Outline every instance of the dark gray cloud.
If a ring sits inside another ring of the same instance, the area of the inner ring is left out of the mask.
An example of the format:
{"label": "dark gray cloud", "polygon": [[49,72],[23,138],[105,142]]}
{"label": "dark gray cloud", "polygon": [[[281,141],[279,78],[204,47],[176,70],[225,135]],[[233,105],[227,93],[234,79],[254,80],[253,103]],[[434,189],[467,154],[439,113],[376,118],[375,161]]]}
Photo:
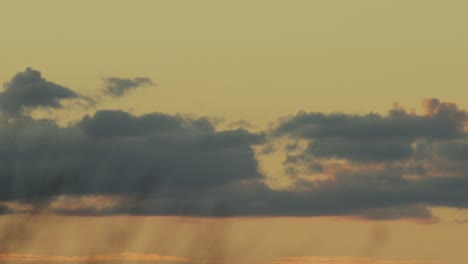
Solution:
{"label": "dark gray cloud", "polygon": [[175,116],[159,113],[152,113],[137,117],[127,112],[118,110],[102,110],[95,113],[93,117],[85,116],[79,125],[85,132],[95,137],[135,136],[142,136],[157,133],[172,133],[186,129],[191,129],[196,128],[196,130],[207,132],[214,132],[214,127],[207,118],[194,119],[195,120],[182,117],[182,116]]}
{"label": "dark gray cloud", "polygon": [[149,78],[145,77],[138,77],[131,79],[114,77],[110,77],[105,79],[106,86],[105,89],[106,93],[112,96],[119,97],[124,95],[131,90],[142,86],[153,85],[153,81]]}
{"label": "dark gray cloud", "polygon": [[[124,194],[130,199],[113,207],[102,208],[62,208],[55,210],[56,213],[71,215],[111,215],[122,214],[145,215],[179,215],[224,217],[235,216],[297,216],[352,215],[373,220],[391,220],[405,218],[413,218],[433,223],[438,220],[431,213],[427,206],[445,206],[461,208],[468,208],[468,199],[465,194],[468,189],[468,177],[431,177],[409,180],[396,173],[389,175],[369,171],[367,175],[359,174],[340,174],[337,179],[324,181],[319,184],[315,184],[303,182],[300,190],[273,190],[254,178],[250,178],[245,184],[238,180],[226,181],[221,184],[183,185],[172,181],[170,185],[159,186],[154,189],[138,187],[139,193],[134,193],[132,188],[122,187],[116,192],[111,188],[98,189],[100,193]],[[107,184],[122,184],[121,180],[117,179],[108,180]],[[132,185],[141,179],[133,178],[126,181],[127,185]],[[89,195],[89,190],[83,192]]]}
{"label": "dark gray cloud", "polygon": [[[365,115],[331,114],[301,112],[285,121],[276,129],[275,133],[279,135],[291,135],[297,137],[308,139],[327,138],[336,138],[336,137],[353,140],[413,140],[417,138],[454,138],[464,135],[463,125],[467,117],[466,112],[457,108],[457,106],[451,103],[438,103],[437,109],[425,109],[425,115],[420,115],[410,114],[402,109],[396,109],[389,111],[388,115],[384,116],[378,114],[372,113]],[[432,101],[439,101],[436,99],[432,99],[428,101]]]}
{"label": "dark gray cloud", "polygon": [[[468,168],[465,164],[468,158],[468,143],[464,129],[466,122],[466,113],[454,104],[432,99],[423,101],[424,114],[416,115],[397,107],[385,115],[372,114],[364,115],[301,113],[284,121],[273,131],[255,133],[242,129],[218,130],[208,117],[197,118],[159,113],[151,113],[138,116],[120,110],[102,110],[66,126],[60,126],[52,120],[46,119],[37,120],[27,115],[27,110],[38,107],[60,108],[62,99],[82,98],[70,89],[48,81],[37,71],[28,69],[13,78],[0,95],[0,109],[9,116],[0,120],[0,201],[30,205],[32,214],[45,209],[59,214],[80,215],[112,215],[119,214],[217,216],[303,216],[350,215],[375,220],[413,218],[431,221],[436,219],[430,212],[430,206],[443,206],[468,208]],[[274,189],[268,184],[252,148],[257,145],[263,146],[259,153],[286,151],[285,176],[292,182],[288,189]],[[116,197],[112,206],[100,207],[75,206],[76,201],[57,207],[52,207],[60,197],[76,198],[93,196]],[[110,78],[108,82],[115,91],[108,91],[117,96],[140,85],[152,83],[149,79],[128,79]],[[0,206],[0,214],[19,212],[14,207]],[[295,143],[288,143],[285,148],[279,147],[283,136],[289,137]]]}
{"label": "dark gray cloud", "polygon": [[468,159],[468,142],[466,141],[460,140],[456,140],[454,141],[442,142],[438,144],[435,144],[433,151],[437,153],[439,155],[445,157],[450,160],[459,161],[467,161]]}
{"label": "dark gray cloud", "polygon": [[[440,206],[467,207],[468,178],[448,176],[408,179],[403,176],[409,172],[418,172],[417,169],[390,167],[383,170],[345,171],[335,174],[335,178],[319,182],[297,181],[297,187],[290,190],[276,190],[266,186],[251,145],[265,143],[265,136],[242,130],[216,131],[206,118],[195,119],[158,113],[137,116],[121,111],[102,110],[66,127],[60,127],[50,120],[35,120],[25,117],[19,118],[13,123],[2,123],[0,127],[0,199],[6,201],[29,201],[43,208],[57,196],[114,195],[126,197],[132,201],[107,208],[57,209],[55,213],[89,215],[138,214],[208,216],[287,216],[354,215],[371,219],[421,218],[426,219],[431,217],[425,206]],[[294,164],[296,158],[310,167],[309,172],[324,172],[324,164],[309,162],[301,157],[290,156],[290,164]]]}
{"label": "dark gray cloud", "polygon": [[14,210],[13,210],[6,206],[0,205],[0,215],[13,213]]}
{"label": "dark gray cloud", "polygon": [[5,201],[30,200],[38,204],[46,204],[57,196],[116,195],[127,197],[132,201],[101,209],[57,209],[55,213],[89,215],[138,214],[208,216],[286,216],[355,215],[371,219],[426,218],[431,217],[423,206],[439,206],[468,207],[468,178],[451,176],[408,179],[403,175],[411,170],[391,167],[381,171],[344,172],[336,174],[335,178],[317,183],[304,181],[296,183],[299,189],[275,190],[267,186],[260,171],[251,146],[265,142],[264,136],[243,130],[216,131],[205,118],[192,119],[158,113],[136,116],[120,111],[105,110],[83,118],[80,122],[62,128],[49,120],[17,119],[15,123],[3,123],[0,127],[0,199]]}
{"label": "dark gray cloud", "polygon": [[440,220],[432,214],[431,210],[424,205],[415,204],[413,205],[406,205],[398,207],[394,207],[373,209],[364,212],[360,215],[366,219],[375,220],[391,220],[408,218],[411,219],[418,219],[426,222],[427,223],[434,223]]}
{"label": "dark gray cloud", "polygon": [[250,145],[260,143],[263,136],[239,130],[215,132],[205,119],[187,119],[161,114],[152,114],[136,117],[124,112],[101,111],[92,117],[85,117],[80,123],[64,128],[59,127],[49,120],[19,120],[13,125],[0,128],[0,155],[3,159],[0,163],[0,199],[23,199],[48,197],[56,195],[113,194],[136,195],[148,195],[160,189],[167,188],[174,190],[207,188],[245,179],[260,179],[264,177],[259,173],[253,151]]}
{"label": "dark gray cloud", "polygon": [[468,206],[466,191],[468,187],[468,179],[459,177],[448,177],[437,179],[427,179],[415,181],[388,182],[384,183],[366,183],[362,181],[346,184],[342,182],[328,182],[320,187],[316,186],[303,191],[285,191],[273,190],[261,185],[251,186],[220,186],[212,188],[206,188],[202,191],[193,191],[175,192],[167,190],[161,190],[135,204],[114,207],[101,210],[86,209],[82,211],[68,210],[63,210],[58,213],[67,214],[110,215],[118,214],[151,215],[179,215],[224,217],[235,216],[328,216],[352,215],[373,220],[390,220],[406,218],[413,218],[433,222],[438,219],[432,215],[427,206],[446,206],[464,208]]}
{"label": "dark gray cloud", "polygon": [[[419,140],[444,141],[465,138],[464,125],[468,119],[465,111],[459,109],[455,104],[444,102],[440,103],[438,99],[428,99],[423,101],[424,115],[418,115],[406,112],[403,108],[397,108],[390,110],[386,116],[372,113],[365,115],[309,113],[302,112],[282,122],[273,133],[278,136],[287,136],[297,139],[304,139],[308,141],[308,147],[302,154],[313,158],[335,158],[346,159],[356,162],[379,162],[405,160],[412,157],[416,154],[413,144]],[[450,153],[457,150],[461,155],[462,149],[451,148]]]}
{"label": "dark gray cloud", "polygon": [[377,162],[382,161],[402,160],[412,156],[413,152],[411,145],[406,142],[396,141],[390,140],[386,141],[372,140],[348,140],[340,138],[332,138],[328,139],[317,140],[309,144],[306,150],[306,153],[315,157],[322,158],[335,158],[348,159],[352,161],[362,162],[373,161]]}
{"label": "dark gray cloud", "polygon": [[64,99],[70,99],[77,98],[80,96],[71,89],[49,81],[42,77],[40,72],[27,67],[26,70],[15,75],[10,82],[4,84],[4,89],[0,94],[0,106],[3,111],[11,115],[15,115],[20,114],[27,109],[40,107],[59,108],[63,105],[59,102]]}

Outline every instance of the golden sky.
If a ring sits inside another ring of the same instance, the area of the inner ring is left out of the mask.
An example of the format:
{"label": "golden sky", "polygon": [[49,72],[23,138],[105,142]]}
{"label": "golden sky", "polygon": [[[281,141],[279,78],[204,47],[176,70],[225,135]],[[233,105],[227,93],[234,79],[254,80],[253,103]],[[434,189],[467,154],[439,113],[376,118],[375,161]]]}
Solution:
{"label": "golden sky", "polygon": [[[229,128],[231,123],[241,120],[249,121],[251,131],[262,131],[278,123],[279,118],[293,115],[300,111],[328,113],[340,112],[363,115],[373,111],[384,115],[397,101],[406,111],[405,116],[415,109],[417,114],[429,118],[436,114],[420,108],[424,98],[438,98],[443,102],[456,102],[456,114],[468,107],[468,1],[400,0],[385,1],[365,0],[289,1],[263,0],[213,1],[104,0],[96,1],[24,0],[0,1],[0,82],[10,82],[11,78],[28,67],[40,71],[44,78],[98,101],[95,107],[71,106],[65,109],[49,109],[37,115],[58,118],[58,123],[74,122],[101,109],[119,109],[138,115],[156,112],[223,119],[222,129]],[[259,217],[207,218],[156,216],[101,216],[15,215],[0,216],[0,242],[9,244],[0,248],[0,262],[29,261],[85,262],[90,261],[151,261],[159,263],[190,260],[195,263],[353,264],[358,263],[389,264],[453,264],[468,263],[468,255],[465,251],[468,213],[467,209],[448,208],[446,200],[428,205],[436,222],[419,222],[413,219],[389,219],[380,221],[347,215]],[[287,187],[292,180],[283,175],[285,153],[259,154],[265,145],[254,147],[261,171],[267,175],[273,189]],[[143,77],[151,79],[155,84],[132,91],[124,97],[108,98],[101,91],[108,77],[128,78]],[[319,163],[327,168],[320,176],[328,180],[344,171],[362,172],[369,164],[341,164],[339,159]],[[444,173],[457,176],[467,169],[458,163],[421,164],[431,174]],[[23,208],[21,202],[7,200],[8,208]],[[83,201],[64,200],[63,209],[76,202],[81,210]],[[287,143],[280,141],[275,146],[282,149]],[[377,164],[372,172],[379,172],[383,169]],[[96,206],[92,196],[86,203]],[[7,233],[10,228],[21,230],[16,233]]]}
{"label": "golden sky", "polygon": [[[39,69],[51,79],[79,90],[92,90],[100,85],[100,78],[107,76],[149,76],[159,83],[158,88],[118,102],[118,106],[142,111],[183,112],[246,118],[270,121],[278,116],[291,114],[300,110],[319,111],[349,111],[359,113],[371,111],[385,111],[395,100],[406,106],[418,108],[422,97],[438,97],[451,102],[466,96],[468,50],[467,18],[468,4],[464,1],[444,1],[426,0],[404,1],[271,1],[183,1],[77,1],[69,2],[45,0],[41,1],[2,1],[0,12],[0,29],[2,33],[2,47],[0,54],[2,65],[0,79],[6,80],[16,72],[28,66]],[[457,100],[460,105],[467,106],[465,102]]]}

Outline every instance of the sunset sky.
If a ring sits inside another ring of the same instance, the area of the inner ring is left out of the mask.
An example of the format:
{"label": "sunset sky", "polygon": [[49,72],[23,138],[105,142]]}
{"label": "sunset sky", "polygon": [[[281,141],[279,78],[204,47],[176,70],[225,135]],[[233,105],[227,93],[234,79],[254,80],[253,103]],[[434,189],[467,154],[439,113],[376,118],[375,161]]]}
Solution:
{"label": "sunset sky", "polygon": [[174,1],[140,0],[63,1],[59,0],[0,0],[0,168],[0,263],[81,263],[306,264],[468,264],[468,4],[461,0],[324,1],[300,0]]}

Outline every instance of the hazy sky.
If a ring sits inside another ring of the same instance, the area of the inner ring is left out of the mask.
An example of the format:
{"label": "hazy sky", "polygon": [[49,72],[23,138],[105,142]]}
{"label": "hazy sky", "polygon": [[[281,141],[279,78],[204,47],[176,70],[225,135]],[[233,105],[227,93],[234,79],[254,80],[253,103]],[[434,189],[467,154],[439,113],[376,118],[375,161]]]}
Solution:
{"label": "hazy sky", "polygon": [[279,1],[273,0],[229,1],[58,1],[0,1],[0,80],[3,84],[0,100],[0,262],[18,263],[22,261],[78,263],[91,262],[219,263],[330,264],[421,264],[426,263],[453,264],[468,263],[466,250],[468,225],[468,165],[467,115],[468,102],[468,1],[369,1]]}

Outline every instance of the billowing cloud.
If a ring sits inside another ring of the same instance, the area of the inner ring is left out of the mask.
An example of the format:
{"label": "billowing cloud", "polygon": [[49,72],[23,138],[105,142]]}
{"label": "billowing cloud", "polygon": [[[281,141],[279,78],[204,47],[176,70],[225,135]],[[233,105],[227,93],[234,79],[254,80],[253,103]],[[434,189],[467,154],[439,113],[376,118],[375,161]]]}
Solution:
{"label": "billowing cloud", "polygon": [[[0,210],[2,214],[47,211],[59,214],[82,215],[113,215],[120,214],[149,215],[232,216],[353,216],[372,220],[417,219],[429,223],[438,222],[430,210],[430,206],[468,207],[468,168],[465,164],[468,156],[465,127],[467,119],[466,112],[454,104],[432,99],[423,101],[423,114],[408,112],[396,105],[387,115],[370,114],[364,115],[302,113],[284,120],[272,131],[254,133],[244,129],[219,130],[208,117],[194,118],[157,112],[137,115],[118,110],[100,110],[66,126],[59,126],[54,120],[33,118],[24,110],[36,107],[60,108],[60,100],[79,96],[69,89],[45,80],[37,71],[29,69],[13,78],[1,96],[0,109],[14,115],[0,120]],[[261,154],[285,151],[286,157],[285,163],[288,186],[280,189],[268,185],[268,177],[260,167],[254,149],[258,145]],[[282,148],[278,145],[284,137],[293,140]],[[134,79],[134,83],[144,84],[150,82]]]}
{"label": "billowing cloud", "polygon": [[114,77],[110,77],[105,79],[106,86],[105,88],[105,92],[110,95],[112,96],[119,97],[124,95],[131,90],[143,86],[154,85],[153,81],[149,78],[145,77],[136,77],[132,79]]}
{"label": "billowing cloud", "polygon": [[61,100],[78,98],[80,96],[71,89],[49,81],[42,77],[41,73],[39,71],[28,68],[26,70],[15,75],[10,82],[4,84],[4,89],[0,94],[0,106],[1,110],[9,114],[15,115],[20,114],[25,110],[39,107],[48,108],[61,108]]}
{"label": "billowing cloud", "polygon": [[[385,115],[373,114],[359,115],[311,113],[302,112],[282,121],[272,134],[279,136],[285,136],[292,139],[306,141],[306,147],[300,149],[296,143],[294,148],[287,147],[287,157],[284,162],[286,173],[299,179],[296,184],[302,185],[301,189],[309,190],[310,200],[313,197],[322,201],[329,206],[330,213],[344,214],[347,209],[358,213],[362,217],[375,220],[382,220],[406,218],[413,218],[428,222],[437,222],[437,217],[433,216],[427,205],[437,205],[459,207],[467,207],[467,201],[462,198],[462,193],[467,190],[468,168],[465,163],[468,156],[466,135],[467,114],[453,103],[442,102],[435,98],[423,100],[423,114],[419,115],[413,112],[408,112],[397,105]],[[317,177],[322,180],[313,180]]]}
{"label": "billowing cloud", "polygon": [[436,99],[427,99],[423,101],[423,105],[426,105],[428,101],[432,103],[430,109],[424,109],[425,113],[421,115],[410,113],[399,107],[390,110],[386,116],[373,113],[365,115],[331,114],[301,112],[294,116],[282,122],[280,126],[276,129],[276,134],[287,134],[304,138],[341,138],[359,140],[413,140],[417,138],[454,138],[464,135],[463,126],[467,116],[466,112],[458,108],[455,104],[446,102],[441,103]]}
{"label": "billowing cloud", "polygon": [[251,145],[260,143],[263,136],[242,130],[224,131],[216,132],[205,119],[192,119],[161,114],[150,114],[138,117],[119,111],[99,111],[92,117],[88,116],[76,124],[66,127],[59,127],[49,120],[18,119],[16,123],[0,125],[0,154],[2,158],[0,171],[1,199],[7,200],[16,199],[44,198],[56,195],[116,194],[144,196],[167,189],[178,192],[214,187],[243,180],[258,180],[264,178],[259,172]]}
{"label": "billowing cloud", "polygon": [[424,115],[411,114],[399,107],[394,108],[385,116],[372,113],[365,115],[309,113],[302,112],[291,118],[281,123],[275,131],[275,135],[286,135],[296,138],[309,140],[309,147],[304,151],[304,155],[310,155],[321,158],[333,157],[365,162],[374,161],[390,161],[406,159],[414,155],[412,145],[417,139],[442,140],[462,138],[465,136],[464,125],[468,119],[465,111],[460,109],[454,104],[445,102],[441,103],[436,99],[428,99],[423,101]]}

